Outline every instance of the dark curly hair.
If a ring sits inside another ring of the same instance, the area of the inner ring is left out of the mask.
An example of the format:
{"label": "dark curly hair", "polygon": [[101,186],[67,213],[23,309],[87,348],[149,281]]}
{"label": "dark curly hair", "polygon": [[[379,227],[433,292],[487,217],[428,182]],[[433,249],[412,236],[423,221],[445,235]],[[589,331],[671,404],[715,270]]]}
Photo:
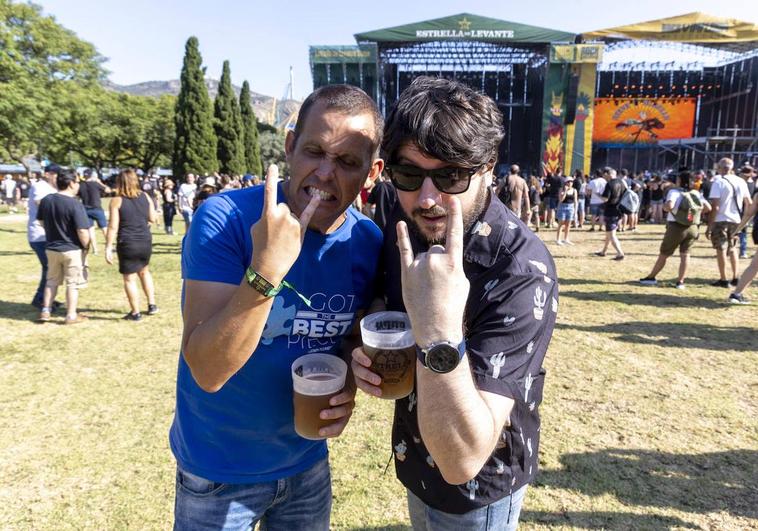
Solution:
{"label": "dark curly hair", "polygon": [[396,162],[397,151],[406,143],[413,143],[424,153],[434,158],[463,167],[476,168],[497,162],[498,147],[504,135],[503,117],[493,100],[462,83],[449,79],[419,76],[403,92],[387,117],[381,153],[383,158],[390,163]]}

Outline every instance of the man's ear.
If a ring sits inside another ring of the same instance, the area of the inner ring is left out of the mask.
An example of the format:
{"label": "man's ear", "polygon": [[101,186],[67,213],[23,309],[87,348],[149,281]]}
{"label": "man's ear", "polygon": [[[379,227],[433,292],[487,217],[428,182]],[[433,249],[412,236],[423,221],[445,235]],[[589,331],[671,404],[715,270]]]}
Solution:
{"label": "man's ear", "polygon": [[372,161],[372,164],[367,178],[373,183],[382,173],[384,167],[384,163],[383,159],[377,158]]}
{"label": "man's ear", "polygon": [[286,135],[285,140],[285,154],[288,158],[294,150],[295,145],[296,141],[295,133],[291,130],[289,130]]}

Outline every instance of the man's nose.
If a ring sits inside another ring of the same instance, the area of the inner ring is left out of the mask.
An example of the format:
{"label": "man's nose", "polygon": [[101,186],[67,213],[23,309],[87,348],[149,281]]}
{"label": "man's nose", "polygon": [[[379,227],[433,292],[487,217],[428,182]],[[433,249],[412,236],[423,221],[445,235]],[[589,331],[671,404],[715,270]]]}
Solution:
{"label": "man's nose", "polygon": [[320,161],[315,173],[319,178],[328,178],[333,176],[335,171],[336,166],[334,161],[328,157],[323,157]]}
{"label": "man's nose", "polygon": [[443,194],[437,189],[430,177],[426,177],[422,183],[422,185],[419,191],[418,202],[418,206],[423,209],[429,209],[437,205],[441,204]]}

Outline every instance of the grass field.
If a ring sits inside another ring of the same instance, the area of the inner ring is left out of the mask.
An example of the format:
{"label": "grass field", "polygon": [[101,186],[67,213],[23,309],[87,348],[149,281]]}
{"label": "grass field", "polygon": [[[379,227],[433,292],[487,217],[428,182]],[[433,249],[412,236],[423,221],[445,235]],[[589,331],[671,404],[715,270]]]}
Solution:
{"label": "grass field", "polygon": [[[716,277],[715,253],[701,240],[694,250],[687,290],[679,292],[670,286],[640,287],[633,282],[648,272],[656,256],[663,227],[645,225],[638,233],[621,235],[628,259],[620,263],[588,255],[597,249],[603,233],[576,232],[576,247],[550,247],[556,259],[562,288],[557,327],[546,361],[548,376],[542,408],[541,474],[528,492],[521,520],[521,529],[758,529],[758,329],[755,306],[730,306],[724,302],[729,291],[707,286]],[[106,265],[101,255],[91,258],[91,284],[80,296],[80,306],[92,319],[75,327],[34,323],[37,313],[29,304],[39,276],[39,263],[26,242],[24,220],[0,213],[0,270],[5,281],[0,301],[0,529],[41,530],[171,529],[175,464],[166,439],[174,408],[174,389],[180,330],[180,237],[155,232],[152,265],[161,313],[134,324],[120,319],[128,309],[117,268]],[[390,530],[409,529],[403,489],[388,469],[390,403],[360,395],[355,413],[344,435],[330,443],[334,486],[333,529]],[[675,278],[676,262],[670,263],[659,279]],[[554,233],[539,233],[552,242]],[[756,285],[747,294],[758,298]]]}

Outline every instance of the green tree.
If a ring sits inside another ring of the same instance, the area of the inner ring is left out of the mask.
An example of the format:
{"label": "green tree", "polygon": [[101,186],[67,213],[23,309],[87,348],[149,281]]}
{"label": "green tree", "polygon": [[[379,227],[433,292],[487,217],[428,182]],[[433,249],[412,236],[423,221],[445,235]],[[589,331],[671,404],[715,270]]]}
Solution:
{"label": "green tree", "polygon": [[71,31],[58,24],[53,17],[44,15],[40,6],[0,0],[0,158],[20,162],[29,170],[30,159],[37,158],[55,149],[54,140],[60,131],[64,98],[70,92],[97,87],[105,74],[102,64],[104,60],[97,52],[93,45],[80,39]]}
{"label": "green tree", "polygon": [[244,173],[245,168],[242,120],[238,103],[232,87],[231,80],[229,61],[224,61],[219,87],[214,106],[215,128],[217,140],[217,153],[220,172],[232,175],[238,175]]}
{"label": "green tree", "polygon": [[245,168],[248,172],[259,176],[263,176],[263,171],[261,159],[261,153],[258,135],[257,119],[251,104],[251,99],[249,83],[246,79],[243,83],[240,95],[240,107],[243,129],[243,137]]}
{"label": "green tree", "polygon": [[204,71],[197,38],[193,36],[189,38],[186,44],[182,71],[180,92],[177,98],[174,118],[176,134],[173,153],[173,172],[175,177],[182,177],[188,173],[210,173],[218,170],[218,162],[216,152],[216,138],[214,132],[211,104],[204,81]]}
{"label": "green tree", "polygon": [[265,170],[272,163],[278,165],[282,176],[288,175],[289,171],[286,159],[284,144],[285,137],[283,133],[276,130],[272,131],[267,128],[260,132],[261,159]]}

